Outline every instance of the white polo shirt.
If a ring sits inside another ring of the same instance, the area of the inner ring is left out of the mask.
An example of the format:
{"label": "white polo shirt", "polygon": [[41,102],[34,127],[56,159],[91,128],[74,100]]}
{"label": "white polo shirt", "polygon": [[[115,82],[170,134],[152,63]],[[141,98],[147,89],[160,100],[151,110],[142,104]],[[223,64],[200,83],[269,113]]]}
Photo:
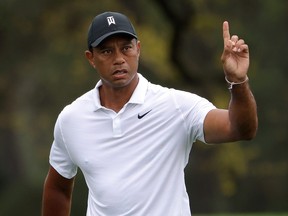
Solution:
{"label": "white polo shirt", "polygon": [[191,93],[162,87],[158,85],[152,84],[139,74],[139,82],[130,100],[118,113],[104,107],[100,103],[98,87],[102,84],[100,80],[97,84],[96,88],[88,92],[66,107],[60,114],[55,125],[54,140],[50,155],[50,163],[63,177],[70,178],[76,175],[78,166],[83,173],[89,190],[87,216],[191,216],[188,196],[186,190],[184,178],[184,169],[188,161],[189,155],[193,142],[197,139],[204,142],[203,127],[204,118],[209,111],[215,107],[205,99]]}

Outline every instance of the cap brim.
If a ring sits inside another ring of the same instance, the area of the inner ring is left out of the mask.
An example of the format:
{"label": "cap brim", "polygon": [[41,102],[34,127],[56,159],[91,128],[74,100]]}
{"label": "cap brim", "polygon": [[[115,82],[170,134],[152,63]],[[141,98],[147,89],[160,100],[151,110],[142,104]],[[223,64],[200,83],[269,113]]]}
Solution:
{"label": "cap brim", "polygon": [[134,34],[133,33],[121,30],[116,31],[110,32],[102,36],[92,43],[91,46],[95,48],[96,47],[105,39],[110,36],[117,34],[125,34],[130,35],[135,38],[137,39],[137,36]]}

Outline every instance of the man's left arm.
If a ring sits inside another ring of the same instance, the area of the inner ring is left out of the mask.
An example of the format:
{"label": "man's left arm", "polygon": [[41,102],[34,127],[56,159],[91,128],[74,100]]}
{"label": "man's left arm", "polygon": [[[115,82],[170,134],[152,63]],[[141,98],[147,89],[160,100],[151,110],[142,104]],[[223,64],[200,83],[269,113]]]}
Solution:
{"label": "man's left arm", "polygon": [[243,39],[239,39],[237,35],[230,37],[228,21],[223,23],[223,31],[224,49],[221,58],[226,80],[229,84],[229,88],[231,93],[231,97],[228,109],[227,110],[217,109],[211,110],[207,115],[204,122],[204,129],[205,141],[208,143],[217,143],[230,142],[240,140],[249,140],[255,137],[258,125],[257,110],[256,102],[249,86],[247,73],[249,66],[249,51],[248,46]]}

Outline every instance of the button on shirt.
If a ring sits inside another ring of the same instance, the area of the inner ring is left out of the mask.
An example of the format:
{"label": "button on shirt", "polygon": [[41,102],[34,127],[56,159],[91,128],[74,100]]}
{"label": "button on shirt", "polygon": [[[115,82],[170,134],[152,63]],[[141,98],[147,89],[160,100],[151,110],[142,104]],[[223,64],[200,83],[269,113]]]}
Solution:
{"label": "button on shirt", "polygon": [[204,141],[203,124],[206,114],[216,107],[205,99],[191,93],[162,87],[149,82],[139,73],[139,82],[130,100],[118,113],[101,106],[99,94],[99,86],[103,85],[100,80],[94,89],[85,94],[66,107],[60,114],[55,125],[54,138],[50,155],[50,163],[63,177],[70,178],[75,176],[79,167],[83,173],[89,190],[88,199],[87,216],[167,216],[190,215],[189,199],[186,190],[184,178],[184,169],[188,162],[189,154],[194,140]]}

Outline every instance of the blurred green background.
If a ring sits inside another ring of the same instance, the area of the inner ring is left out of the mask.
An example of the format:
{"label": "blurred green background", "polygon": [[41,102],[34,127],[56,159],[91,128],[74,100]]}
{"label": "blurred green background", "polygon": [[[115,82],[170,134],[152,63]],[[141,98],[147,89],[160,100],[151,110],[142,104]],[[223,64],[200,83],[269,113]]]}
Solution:
{"label": "blurred green background", "polygon": [[[229,94],[224,78],[220,58],[223,46],[222,35],[222,21],[229,20],[231,34],[237,34],[249,44],[251,59],[251,65],[249,75],[251,87],[258,103],[259,121],[259,130],[256,138],[249,142],[230,143],[216,146],[195,142],[186,171],[187,190],[190,196],[192,212],[198,214],[221,213],[225,212],[229,215],[236,213],[254,212],[259,214],[273,212],[288,212],[288,161],[287,157],[288,121],[288,84],[288,60],[286,52],[288,48],[288,0],[216,0],[212,1],[196,0],[140,0],[136,1],[120,0],[109,1],[105,0],[0,0],[0,215],[7,216],[19,215],[26,216],[40,215],[42,190],[43,183],[48,169],[48,156],[53,137],[53,128],[57,116],[64,106],[95,86],[98,79],[96,72],[90,67],[84,56],[88,26],[95,15],[104,11],[118,11],[128,15],[134,24],[142,45],[140,67],[139,72],[155,83],[196,93],[209,99],[220,108],[226,108],[229,100]],[[72,215],[85,215],[87,191],[81,172],[79,171],[74,191]]]}

